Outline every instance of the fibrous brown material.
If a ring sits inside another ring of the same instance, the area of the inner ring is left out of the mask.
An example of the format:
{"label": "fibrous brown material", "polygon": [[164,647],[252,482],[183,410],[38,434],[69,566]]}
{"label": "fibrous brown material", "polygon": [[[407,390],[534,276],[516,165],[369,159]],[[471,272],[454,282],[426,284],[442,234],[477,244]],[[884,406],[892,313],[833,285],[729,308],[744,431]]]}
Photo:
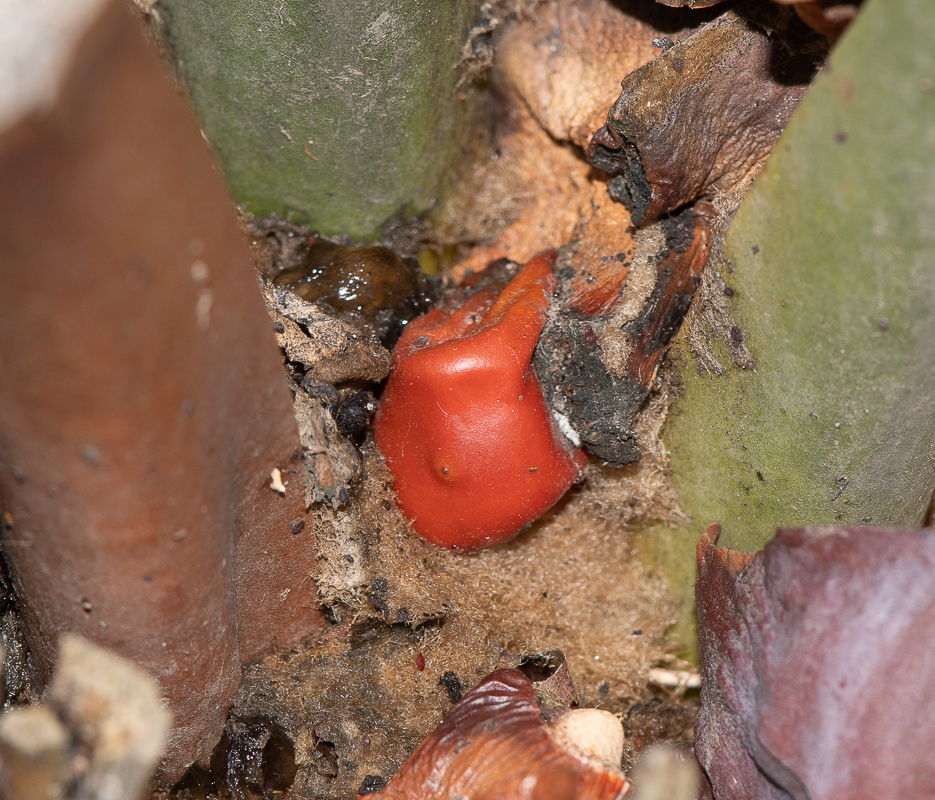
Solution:
{"label": "fibrous brown material", "polygon": [[[560,285],[556,306],[537,348],[536,365],[548,402],[564,416],[589,452],[616,466],[639,460],[632,419],[644,402],[664,352],[689,303],[711,245],[710,227],[714,213],[709,205],[635,235],[628,209],[613,200],[605,177],[589,169],[577,148],[588,141],[615,92],[619,78],[651,61],[663,46],[663,31],[676,36],[698,21],[687,14],[617,5],[597,0],[561,0],[543,5],[504,34],[495,71],[496,84],[503,95],[498,158],[505,163],[498,176],[515,168],[533,195],[518,201],[522,213],[491,246],[479,246],[455,271],[456,278],[498,256],[523,260],[544,246],[562,246],[556,268]],[[697,236],[700,244],[687,252],[685,246]]]}
{"label": "fibrous brown material", "polygon": [[629,214],[608,198],[605,181],[595,180],[579,148],[584,147],[605,119],[623,76],[649,61],[659,52],[652,41],[665,35],[678,36],[698,23],[690,14],[637,3],[612,3],[605,0],[560,0],[543,4],[506,28],[498,48],[493,80],[499,99],[496,144],[460,188],[442,216],[471,221],[449,230],[444,235],[479,242],[467,259],[454,269],[456,279],[503,256],[522,264],[541,251],[577,241],[583,243],[573,267],[592,288],[596,277],[621,286],[620,264],[611,258],[629,249]]}
{"label": "fibrous brown material", "polygon": [[654,219],[704,195],[713,196],[745,188],[762,167],[769,152],[812,79],[822,51],[808,34],[782,34],[749,21],[731,10],[625,78],[621,94],[587,149],[591,164],[615,176],[609,184],[610,194],[629,208],[635,225]]}
{"label": "fibrous brown material", "polygon": [[299,444],[286,379],[234,210],[192,117],[136,23],[122,7],[111,6],[85,40],[55,110],[5,133],[0,143],[0,429],[0,497],[12,520],[2,543],[23,608],[26,635],[40,685],[49,679],[59,633],[71,630],[137,663],[158,679],[177,721],[163,768],[168,779],[213,749],[240,679],[240,665],[317,629],[322,622],[310,574],[316,568],[302,492],[294,482],[283,497],[269,489],[272,468],[286,472]]}
{"label": "fibrous brown material", "polygon": [[935,763],[931,749],[935,736],[935,612],[935,532],[858,528],[782,529],[758,554],[742,554],[714,546],[718,526],[712,526],[698,545],[699,574],[696,589],[703,682],[702,707],[696,726],[696,749],[718,800],[830,800],[838,798],[905,799],[935,796]]}
{"label": "fibrous brown material", "polygon": [[617,765],[603,763],[599,757],[581,752],[565,744],[567,730],[555,731],[567,717],[561,717],[551,726],[543,720],[534,685],[525,675],[515,670],[499,670],[489,675],[452,708],[436,731],[422,743],[385,789],[375,795],[376,800],[409,800],[416,797],[428,800],[452,800],[459,797],[469,797],[475,800],[498,800],[502,798],[525,798],[529,800],[616,800],[626,795],[629,785]]}
{"label": "fibrous brown material", "polygon": [[276,331],[278,342],[285,352],[287,359],[302,364],[308,375],[319,381],[333,385],[349,381],[376,382],[385,378],[389,370],[390,353],[373,338],[354,326],[340,320],[289,290],[274,285],[262,274],[258,279]]}

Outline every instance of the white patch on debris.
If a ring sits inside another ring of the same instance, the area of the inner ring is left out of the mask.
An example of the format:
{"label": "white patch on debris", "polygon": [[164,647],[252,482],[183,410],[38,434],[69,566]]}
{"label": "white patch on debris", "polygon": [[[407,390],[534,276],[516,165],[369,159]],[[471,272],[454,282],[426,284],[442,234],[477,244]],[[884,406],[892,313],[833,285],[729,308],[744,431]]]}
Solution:
{"label": "white patch on debris", "polygon": [[552,414],[560,430],[572,443],[576,447],[580,447],[581,441],[580,437],[571,424],[569,420],[565,415],[553,410]]}

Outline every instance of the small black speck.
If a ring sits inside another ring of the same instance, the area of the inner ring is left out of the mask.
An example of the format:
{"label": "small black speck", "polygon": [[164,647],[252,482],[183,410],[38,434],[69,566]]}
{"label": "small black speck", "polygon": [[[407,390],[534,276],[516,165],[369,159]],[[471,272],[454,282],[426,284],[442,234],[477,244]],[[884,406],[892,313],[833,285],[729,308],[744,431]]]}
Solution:
{"label": "small black speck", "polygon": [[443,467],[441,471],[442,471],[443,474],[448,474],[449,471],[447,467]]}
{"label": "small black speck", "polygon": [[293,535],[298,535],[304,530],[305,526],[305,520],[300,519],[293,522],[291,526],[291,531]]}
{"label": "small black speck", "polygon": [[758,254],[760,251],[760,247],[756,244],[752,245],[752,250],[753,254]]}
{"label": "small black speck", "polygon": [[843,130],[837,130],[834,135],[835,141],[839,143],[843,143],[847,140],[848,136],[847,132]]}
{"label": "small black speck", "polygon": [[744,334],[742,330],[736,326],[732,326],[730,334],[731,339],[734,343],[739,344],[743,343],[744,339]]}
{"label": "small black speck", "polygon": [[642,629],[635,629],[632,631],[632,635],[637,636],[642,635],[643,631]]}
{"label": "small black speck", "polygon": [[410,617],[409,609],[405,607],[401,607],[397,610],[396,619],[399,624],[408,624]]}
{"label": "small black speck", "polygon": [[360,795],[380,792],[386,785],[386,780],[381,776],[368,774],[365,777],[359,787],[358,792]]}
{"label": "small black speck", "polygon": [[276,332],[281,334],[285,332],[285,329],[283,323],[276,320],[273,324],[274,329]]}
{"label": "small black speck", "polygon": [[383,501],[382,506],[384,510],[388,511],[392,510],[392,504],[388,501],[384,500],[386,501]]}
{"label": "small black speck", "polygon": [[605,682],[600,685],[599,690],[600,697],[603,699],[607,697],[608,693],[609,693],[610,687],[609,683]]}
{"label": "small black speck", "polygon": [[146,582],[151,582],[154,580],[154,576],[151,574],[144,574],[143,579]]}
{"label": "small black speck", "polygon": [[724,295],[728,297],[732,297],[735,296],[735,292],[730,286],[726,286],[724,290]]}
{"label": "small black speck", "polygon": [[756,476],[758,480],[762,482],[766,482],[766,480],[761,471],[756,471]]}
{"label": "small black speck", "polygon": [[350,554],[346,554],[345,556],[345,560],[350,564],[354,564],[355,562],[354,556]]}
{"label": "small black speck", "polygon": [[347,487],[342,487],[338,494],[338,498],[339,504],[343,504],[347,502],[350,495],[349,491]]}
{"label": "small black speck", "polygon": [[542,597],[543,599],[547,599],[548,597],[548,592],[546,591],[542,593]]}
{"label": "small black speck", "polygon": [[887,318],[881,318],[877,323],[880,330],[884,331],[889,330],[890,324]]}
{"label": "small black speck", "polygon": [[388,590],[388,580],[381,578],[377,578],[372,582],[371,587],[372,591],[376,594],[385,595]]}
{"label": "small black speck", "polygon": [[675,46],[675,44],[668,35],[660,38],[655,38],[651,40],[652,46],[655,48],[661,48],[663,52]]}
{"label": "small black speck", "polygon": [[672,66],[675,71],[679,74],[684,68],[684,60],[680,58],[675,58],[672,62]]}
{"label": "small black speck", "polygon": [[462,684],[454,671],[447,671],[439,678],[439,683],[446,691],[451,702],[455,703],[461,700],[463,695]]}

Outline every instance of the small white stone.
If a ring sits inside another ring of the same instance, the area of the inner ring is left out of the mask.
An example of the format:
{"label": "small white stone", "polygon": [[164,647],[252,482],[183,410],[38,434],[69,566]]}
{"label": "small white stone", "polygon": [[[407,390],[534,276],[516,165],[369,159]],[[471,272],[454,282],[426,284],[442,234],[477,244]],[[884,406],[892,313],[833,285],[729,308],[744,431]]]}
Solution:
{"label": "small white stone", "polygon": [[270,474],[271,483],[269,488],[274,491],[282,495],[286,493],[286,488],[282,480],[282,474],[280,468],[274,468]]}

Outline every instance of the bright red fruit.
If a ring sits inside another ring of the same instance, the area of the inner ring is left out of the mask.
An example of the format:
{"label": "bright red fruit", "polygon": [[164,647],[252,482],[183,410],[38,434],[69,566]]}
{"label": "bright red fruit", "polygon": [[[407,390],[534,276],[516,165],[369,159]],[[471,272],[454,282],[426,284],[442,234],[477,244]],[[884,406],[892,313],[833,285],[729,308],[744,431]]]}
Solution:
{"label": "bright red fruit", "polygon": [[392,368],[374,424],[375,439],[393,474],[400,507],[420,535],[439,546],[469,550],[510,540],[522,527],[549,509],[577,478],[588,458],[560,433],[546,405],[531,360],[547,314],[555,280],[551,267],[556,255],[550,252],[533,258],[498,294],[498,287],[484,288],[454,310],[439,308],[409,323],[393,352]]}

